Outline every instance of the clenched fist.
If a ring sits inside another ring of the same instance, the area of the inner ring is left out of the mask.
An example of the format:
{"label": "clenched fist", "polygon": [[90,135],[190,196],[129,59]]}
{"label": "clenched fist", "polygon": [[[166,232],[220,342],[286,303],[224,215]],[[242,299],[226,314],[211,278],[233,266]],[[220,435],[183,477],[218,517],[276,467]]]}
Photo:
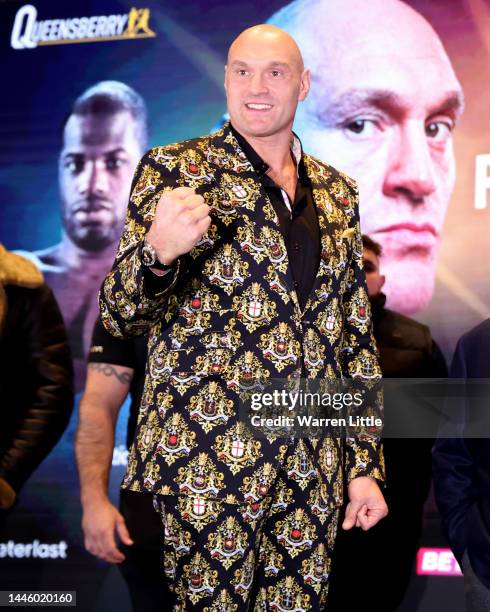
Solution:
{"label": "clenched fist", "polygon": [[367,477],[359,477],[352,479],[348,486],[348,490],[349,502],[347,506],[344,520],[342,526],[345,531],[355,526],[360,527],[366,531],[375,525],[388,514],[388,508],[382,493],[374,479]]}
{"label": "clenched fist", "polygon": [[162,195],[157,205],[154,220],[147,234],[147,240],[155,248],[159,262],[169,266],[180,256],[190,251],[200,240],[211,224],[210,209],[201,195],[197,195],[193,189],[186,187],[179,187]]}

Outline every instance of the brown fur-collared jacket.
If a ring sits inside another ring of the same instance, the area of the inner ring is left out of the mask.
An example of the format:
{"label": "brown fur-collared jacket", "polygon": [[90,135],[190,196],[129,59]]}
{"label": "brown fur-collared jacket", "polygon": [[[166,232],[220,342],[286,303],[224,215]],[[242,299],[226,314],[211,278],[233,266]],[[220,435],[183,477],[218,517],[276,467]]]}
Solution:
{"label": "brown fur-collared jacket", "polygon": [[55,445],[66,428],[73,406],[73,377],[71,357],[62,317],[51,290],[44,283],[42,275],[31,262],[6,250],[0,244],[0,508],[5,509],[11,506],[22,485]]}

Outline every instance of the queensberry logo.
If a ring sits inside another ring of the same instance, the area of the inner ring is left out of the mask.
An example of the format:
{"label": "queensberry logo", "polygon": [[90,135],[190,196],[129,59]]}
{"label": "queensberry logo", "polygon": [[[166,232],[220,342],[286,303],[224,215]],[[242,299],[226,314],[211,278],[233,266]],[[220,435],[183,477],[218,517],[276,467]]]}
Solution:
{"label": "queensberry logo", "polygon": [[38,20],[38,11],[34,5],[25,5],[17,11],[11,34],[11,45],[13,49],[33,49],[39,46],[121,40],[131,40],[156,36],[155,32],[150,28],[150,8],[133,8],[126,14],[117,14]]}

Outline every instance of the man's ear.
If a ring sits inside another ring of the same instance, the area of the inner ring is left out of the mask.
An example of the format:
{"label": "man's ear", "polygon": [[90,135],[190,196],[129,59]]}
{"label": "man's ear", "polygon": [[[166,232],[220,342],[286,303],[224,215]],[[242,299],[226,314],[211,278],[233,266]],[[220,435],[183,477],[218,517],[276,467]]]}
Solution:
{"label": "man's ear", "polygon": [[298,100],[303,101],[307,96],[310,89],[310,71],[306,68],[301,75],[300,88]]}
{"label": "man's ear", "polygon": [[226,84],[227,70],[227,66],[225,63],[224,70],[224,85],[225,93],[227,89]]}
{"label": "man's ear", "polygon": [[386,279],[385,275],[380,275],[380,282],[379,290],[380,292],[385,283]]}

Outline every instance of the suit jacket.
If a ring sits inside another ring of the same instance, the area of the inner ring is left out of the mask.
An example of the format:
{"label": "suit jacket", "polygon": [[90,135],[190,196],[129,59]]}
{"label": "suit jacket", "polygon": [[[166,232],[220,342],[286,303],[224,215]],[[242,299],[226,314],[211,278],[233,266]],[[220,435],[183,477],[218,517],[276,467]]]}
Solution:
{"label": "suit jacket", "polygon": [[[437,439],[433,449],[433,472],[435,496],[442,519],[443,527],[451,547],[460,564],[466,548],[473,571],[490,590],[490,439],[486,438],[455,438]],[[472,379],[477,378],[490,378],[490,318],[462,336],[458,342],[449,375],[454,378]],[[467,399],[465,407],[465,425],[471,424],[473,417],[478,418],[477,414],[471,415],[472,410],[478,410],[478,405]]]}
{"label": "suit jacket", "polygon": [[[281,466],[302,484],[318,477],[318,508],[342,503],[344,479],[364,475],[383,478],[378,440],[370,436],[349,440],[332,439],[289,441],[257,437],[238,420],[238,391],[258,389],[272,379],[291,377],[303,373],[312,378],[359,376],[375,379],[380,375],[371,328],[370,312],[362,266],[362,247],[358,219],[358,197],[355,183],[329,166],[305,154],[304,160],[312,185],[321,231],[322,256],[314,286],[303,312],[299,308],[284,242],[276,214],[262,186],[227,124],[220,131],[205,137],[150,150],[141,161],[135,174],[126,223],[115,264],[103,285],[100,298],[102,322],[116,337],[149,333],[148,362],[136,436],[123,486],[135,491],[147,490],[162,494],[194,493],[206,499],[220,498],[232,503],[260,500],[276,480]],[[179,186],[193,187],[212,208],[212,225],[200,241],[182,260],[172,283],[158,293],[149,288],[141,262],[141,244],[163,190]]]}

